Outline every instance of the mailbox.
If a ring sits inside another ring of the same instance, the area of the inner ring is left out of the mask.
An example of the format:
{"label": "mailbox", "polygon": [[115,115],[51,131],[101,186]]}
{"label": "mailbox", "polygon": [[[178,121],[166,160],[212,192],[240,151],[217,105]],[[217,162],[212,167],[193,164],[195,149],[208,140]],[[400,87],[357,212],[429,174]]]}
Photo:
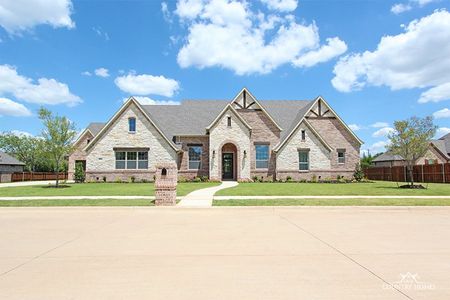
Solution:
{"label": "mailbox", "polygon": [[160,206],[172,206],[176,205],[176,198],[177,176],[177,167],[176,163],[169,162],[165,163],[160,163],[156,165],[155,184],[155,205]]}

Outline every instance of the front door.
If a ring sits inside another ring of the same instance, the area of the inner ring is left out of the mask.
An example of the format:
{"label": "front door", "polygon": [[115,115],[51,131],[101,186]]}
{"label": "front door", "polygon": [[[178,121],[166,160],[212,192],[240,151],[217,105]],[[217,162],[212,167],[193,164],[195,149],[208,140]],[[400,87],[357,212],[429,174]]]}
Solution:
{"label": "front door", "polygon": [[234,177],[234,161],[233,153],[223,153],[222,156],[222,179],[225,180],[232,180]]}

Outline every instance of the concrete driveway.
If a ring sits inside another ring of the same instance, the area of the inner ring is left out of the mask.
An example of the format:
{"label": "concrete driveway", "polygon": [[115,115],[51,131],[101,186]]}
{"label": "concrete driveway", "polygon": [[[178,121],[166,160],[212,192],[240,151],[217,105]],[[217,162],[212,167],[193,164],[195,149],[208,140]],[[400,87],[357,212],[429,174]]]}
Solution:
{"label": "concrete driveway", "polygon": [[350,208],[301,208],[285,207],[188,209],[172,208],[6,208],[0,209],[0,299],[256,299],[434,299],[450,299],[450,208]]}

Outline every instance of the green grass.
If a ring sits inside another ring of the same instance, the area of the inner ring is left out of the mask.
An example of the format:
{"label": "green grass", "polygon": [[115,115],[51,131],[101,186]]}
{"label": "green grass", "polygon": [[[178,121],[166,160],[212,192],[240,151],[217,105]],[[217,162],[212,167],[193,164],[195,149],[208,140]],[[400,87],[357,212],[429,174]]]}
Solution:
{"label": "green grass", "polygon": [[0,207],[37,207],[60,206],[154,206],[154,200],[134,199],[116,199],[86,200],[82,199],[76,200],[66,200],[56,199],[54,200],[22,200],[0,201]]}
{"label": "green grass", "polygon": [[[54,188],[48,188],[48,185],[38,186],[8,187],[0,188],[0,197],[29,196],[110,196],[154,196],[154,187],[153,183],[85,183],[83,184],[63,184],[69,187],[56,189]],[[218,185],[220,183],[179,183],[177,187],[177,196],[183,196],[191,192],[198,189],[205,188]]]}
{"label": "green grass", "polygon": [[259,200],[252,199],[248,200],[213,200],[213,206],[450,206],[450,199],[275,199]]}
{"label": "green grass", "polygon": [[[400,189],[395,182],[378,181],[371,183],[349,183],[345,184],[319,183],[242,183],[235,187],[226,189],[219,191],[214,195],[219,196],[287,196],[310,195],[375,195],[373,196],[381,195],[385,196],[394,195],[450,195],[450,184],[428,184],[427,190],[418,190]],[[405,183],[398,183],[400,185]],[[427,186],[425,182],[424,186]]]}

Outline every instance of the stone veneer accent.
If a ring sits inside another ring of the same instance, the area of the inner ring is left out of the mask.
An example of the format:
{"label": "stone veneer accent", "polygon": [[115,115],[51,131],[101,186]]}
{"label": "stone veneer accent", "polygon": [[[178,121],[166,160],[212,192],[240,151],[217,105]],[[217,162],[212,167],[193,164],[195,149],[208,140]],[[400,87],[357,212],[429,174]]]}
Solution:
{"label": "stone veneer accent", "polygon": [[[278,151],[277,158],[277,173],[281,174],[282,173],[307,173],[319,171],[326,171],[331,169],[330,154],[331,156],[330,150],[324,146],[324,145],[308,127],[303,123],[298,128],[282,148]],[[299,149],[309,149],[309,165],[310,171],[299,171]],[[301,135],[302,130],[305,130],[305,141],[302,140]],[[303,175],[294,176],[290,176],[294,178],[307,176],[304,174]]]}
{"label": "stone veneer accent", "polygon": [[[237,109],[237,111],[250,126],[252,129],[250,140],[250,149],[249,154],[250,160],[251,176],[257,176],[271,179],[273,180],[275,176],[276,162],[276,157],[272,150],[280,141],[280,130],[266,114],[261,110]],[[256,143],[269,144],[269,167],[266,169],[256,169],[256,150],[255,145]]]}
{"label": "stone veneer accent", "polygon": [[[114,181],[118,180],[127,181],[133,176],[138,180],[144,179],[149,180],[153,180],[156,163],[165,162],[177,162],[177,153],[142,113],[135,104],[131,103],[123,112],[111,125],[95,144],[88,151],[86,172],[87,180],[101,180],[104,175],[107,181]],[[115,155],[114,148],[149,148],[149,161],[147,170],[115,170]],[[136,117],[136,132],[131,134],[128,130],[128,118]]]}
{"label": "stone veneer accent", "polygon": [[[211,163],[210,166],[210,180],[221,180],[222,172],[221,168],[222,150],[223,145],[230,143],[234,144],[237,148],[237,154],[235,158],[237,167],[237,180],[250,180],[250,155],[249,151],[251,143],[250,138],[250,131],[232,110],[228,109],[210,130],[210,144],[209,155]],[[231,126],[227,127],[227,117],[231,116]],[[247,155],[244,155],[244,151],[246,151]]]}
{"label": "stone veneer accent", "polygon": [[88,143],[88,140],[92,140],[93,139],[93,135],[88,131],[86,131],[80,138],[76,144],[74,146],[74,150],[69,157],[68,166],[68,179],[70,180],[74,180],[75,162],[78,160],[86,160],[87,153],[84,150]]}
{"label": "stone veneer accent", "polygon": [[[182,153],[179,157],[179,176],[188,179],[192,179],[198,176],[209,176],[209,136],[205,135],[206,136],[184,136],[180,137]],[[199,170],[189,170],[189,144],[198,145],[202,145],[202,151],[201,166]]]}

